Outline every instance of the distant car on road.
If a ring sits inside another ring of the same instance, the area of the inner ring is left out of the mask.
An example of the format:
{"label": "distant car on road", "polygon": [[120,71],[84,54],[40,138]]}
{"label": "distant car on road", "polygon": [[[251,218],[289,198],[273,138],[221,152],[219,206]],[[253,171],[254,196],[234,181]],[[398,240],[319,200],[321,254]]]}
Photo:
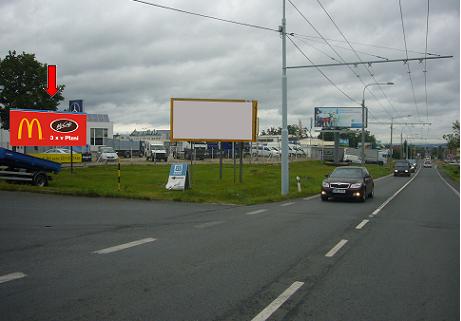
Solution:
{"label": "distant car on road", "polygon": [[321,197],[322,201],[326,201],[330,198],[355,199],[364,202],[367,197],[373,198],[374,194],[374,182],[366,167],[346,166],[348,167],[337,167],[331,174],[326,177],[322,183],[321,190]]}
{"label": "distant car on road", "polygon": [[423,164],[423,167],[426,168],[432,168],[432,164],[431,160],[427,159],[426,159]]}
{"label": "distant car on road", "polygon": [[408,161],[410,165],[410,172],[413,173],[416,171],[417,163],[418,162],[414,159],[408,159]]}
{"label": "distant car on road", "polygon": [[406,160],[398,160],[395,162],[394,169],[394,176],[411,176],[411,174],[410,169],[411,171],[410,163]]}

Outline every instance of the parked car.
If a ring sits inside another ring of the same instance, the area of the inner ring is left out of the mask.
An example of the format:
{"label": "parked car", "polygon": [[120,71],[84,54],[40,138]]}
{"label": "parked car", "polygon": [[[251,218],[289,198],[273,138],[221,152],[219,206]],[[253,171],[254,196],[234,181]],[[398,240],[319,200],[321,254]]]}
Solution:
{"label": "parked car", "polygon": [[[71,152],[71,150],[70,149],[58,148],[53,148],[43,152],[46,154],[70,154]],[[75,151],[74,152],[75,154]]]}
{"label": "parked car", "polygon": [[410,163],[406,160],[398,160],[395,162],[394,169],[394,176],[411,176],[411,174],[410,169],[411,171]]}
{"label": "parked car", "polygon": [[373,198],[374,194],[374,182],[366,167],[346,166],[348,167],[338,167],[329,175],[323,180],[321,188],[321,200],[326,202],[329,198],[354,199],[364,202],[367,197]]}
{"label": "parked car", "polygon": [[277,148],[266,146],[253,146],[251,151],[253,156],[272,157],[276,157],[280,156],[280,154],[277,150]]}
{"label": "parked car", "polygon": [[100,146],[98,150],[98,161],[115,161],[119,158],[117,154],[113,148],[111,147],[104,146]]}
{"label": "parked car", "polygon": [[360,157],[355,155],[347,154],[345,156],[344,154],[343,161],[346,162],[360,164],[362,162]]}
{"label": "parked car", "polygon": [[430,159],[426,159],[423,164],[423,167],[426,168],[432,168],[432,161]]}

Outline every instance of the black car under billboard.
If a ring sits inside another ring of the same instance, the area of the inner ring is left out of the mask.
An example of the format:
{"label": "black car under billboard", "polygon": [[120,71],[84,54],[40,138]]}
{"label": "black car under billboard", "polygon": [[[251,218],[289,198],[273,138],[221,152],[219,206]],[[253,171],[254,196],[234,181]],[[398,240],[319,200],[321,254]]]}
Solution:
{"label": "black car under billboard", "polygon": [[411,168],[410,163],[406,160],[398,160],[395,162],[394,169],[394,176],[411,176]]}
{"label": "black car under billboard", "polygon": [[373,198],[374,194],[374,183],[372,178],[368,171],[365,167],[354,167],[350,166],[348,167],[337,167],[331,174],[326,177],[322,183],[321,192],[321,197],[322,201],[326,201],[330,198],[347,199],[355,199],[364,202],[367,197]]}

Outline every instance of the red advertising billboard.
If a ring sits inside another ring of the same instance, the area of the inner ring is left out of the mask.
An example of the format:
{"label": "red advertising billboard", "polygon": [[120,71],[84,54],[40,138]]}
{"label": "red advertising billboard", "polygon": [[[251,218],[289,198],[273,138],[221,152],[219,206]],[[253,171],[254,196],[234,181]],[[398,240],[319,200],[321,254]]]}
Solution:
{"label": "red advertising billboard", "polygon": [[86,132],[87,115],[82,113],[69,113],[45,111],[15,110],[10,110],[10,145],[15,146],[82,146],[86,145]]}

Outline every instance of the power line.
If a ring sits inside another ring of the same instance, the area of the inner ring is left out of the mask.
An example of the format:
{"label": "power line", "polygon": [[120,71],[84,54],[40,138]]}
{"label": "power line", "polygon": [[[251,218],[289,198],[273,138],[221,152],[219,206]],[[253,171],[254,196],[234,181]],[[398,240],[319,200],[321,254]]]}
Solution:
{"label": "power line", "polygon": [[[410,64],[408,61],[407,64],[408,73],[411,85],[413,98],[417,114],[419,120],[420,116],[415,94],[414,86],[411,74]],[[408,51],[407,46],[405,29],[404,24],[402,8],[401,4],[401,0],[398,1],[399,5],[401,22],[402,26],[404,44],[405,48],[406,57],[408,58]]]}
{"label": "power line", "polygon": [[[346,93],[327,76],[321,69],[317,67],[316,69],[321,73],[323,77],[329,81],[331,85],[332,85],[346,97],[351,101],[359,105],[360,103],[356,101],[350,96]],[[301,54],[312,64],[314,64],[313,62],[304,52],[294,41],[290,36],[287,36],[287,37],[290,41]]]}
{"label": "power line", "polygon": [[[345,35],[336,23],[333,18],[326,9],[323,5],[320,0],[317,0],[317,2],[333,24],[337,30],[346,42],[355,55],[359,60],[360,61],[362,61],[360,56],[351,44]],[[395,108],[391,102],[388,98],[381,86],[381,85],[378,84],[378,87],[385,98],[388,102],[394,112],[397,112]],[[365,68],[373,80],[377,83],[378,83],[378,82],[374,75],[365,64],[364,66]],[[376,100],[376,98],[373,93],[373,96]]]}
{"label": "power line", "polygon": [[[427,83],[427,62],[425,59],[424,66],[424,72],[423,70],[424,75],[425,93],[426,113],[426,120],[428,120],[428,102]],[[430,0],[428,0],[427,3],[427,10],[426,27],[425,46],[425,57],[427,57],[428,40],[429,20]]]}
{"label": "power line", "polygon": [[[351,43],[356,45],[363,46],[371,47],[381,49],[393,50],[396,51],[405,52],[405,50],[403,49],[386,46],[371,44],[351,41]],[[290,35],[300,38],[305,38],[310,39],[312,38],[317,39],[321,39],[323,38],[317,36],[311,35],[307,35],[295,33],[290,33]],[[345,41],[336,39],[326,38],[325,39],[332,42],[336,42],[345,43]],[[408,49],[408,52],[418,54],[424,54],[424,52],[411,50]],[[431,56],[441,56],[441,55],[433,53],[426,53]]]}
{"label": "power line", "polygon": [[267,27],[238,21],[226,19],[221,18],[209,15],[199,13],[162,5],[155,3],[139,0],[129,0],[131,1],[163,9],[177,12],[191,15],[223,22],[248,27],[264,30],[273,31],[278,33],[281,32],[277,29]]}

